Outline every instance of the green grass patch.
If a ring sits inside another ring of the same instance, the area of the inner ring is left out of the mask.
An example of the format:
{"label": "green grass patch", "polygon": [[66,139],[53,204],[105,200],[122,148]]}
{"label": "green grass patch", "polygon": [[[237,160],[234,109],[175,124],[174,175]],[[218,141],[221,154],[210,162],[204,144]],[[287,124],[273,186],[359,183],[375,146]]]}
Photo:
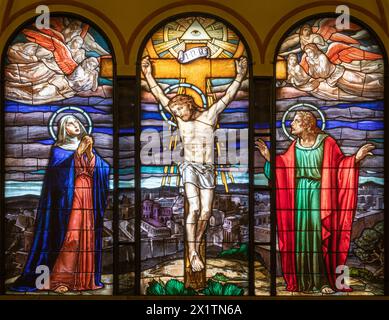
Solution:
{"label": "green grass patch", "polygon": [[161,281],[159,282],[155,280],[150,281],[146,293],[148,295],[152,295],[157,296],[162,295],[185,296],[197,295],[197,292],[192,288],[185,288],[185,287],[184,283],[178,280],[174,279],[171,279],[166,282],[166,284]]}
{"label": "green grass patch", "polygon": [[244,290],[238,286],[234,284],[229,283],[223,284],[217,281],[211,279],[207,281],[207,287],[199,292],[203,293],[204,295],[211,296],[241,296],[244,294]]}
{"label": "green grass patch", "polygon": [[233,248],[226,250],[222,251],[219,255],[219,257],[229,258],[233,258],[241,260],[243,260],[247,259],[248,255],[248,244],[246,243],[242,243],[239,247]]}

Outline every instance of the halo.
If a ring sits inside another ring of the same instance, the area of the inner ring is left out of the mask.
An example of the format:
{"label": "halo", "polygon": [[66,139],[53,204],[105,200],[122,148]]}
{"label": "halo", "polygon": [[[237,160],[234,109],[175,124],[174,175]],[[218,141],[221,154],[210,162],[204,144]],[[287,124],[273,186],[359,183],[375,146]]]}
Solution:
{"label": "halo", "polygon": [[324,115],[322,111],[320,110],[315,106],[311,104],[305,103],[299,103],[290,107],[284,114],[282,118],[282,129],[285,134],[290,140],[294,141],[296,139],[287,131],[286,126],[286,118],[289,113],[294,110],[301,107],[307,107],[313,110],[318,112],[322,120],[322,123],[321,130],[324,130],[326,126],[326,120]]}
{"label": "halo", "polygon": [[88,128],[87,130],[88,134],[91,134],[93,129],[93,125],[92,120],[87,112],[86,112],[82,109],[78,107],[70,106],[66,107],[63,107],[54,112],[50,118],[48,126],[51,137],[55,140],[57,140],[55,133],[53,128],[55,119],[59,114],[67,110],[73,110],[78,112],[82,114],[88,124]]}
{"label": "halo", "polygon": [[[202,100],[203,104],[203,108],[207,108],[207,101],[205,96],[201,90],[199,88],[192,84],[186,83],[179,83],[165,88],[164,93],[166,94],[175,89],[179,87],[189,88],[193,90],[199,94]],[[177,125],[174,121],[168,119],[165,113],[165,111],[162,105],[160,103],[159,105],[159,109],[160,113],[165,121],[167,121],[170,125],[174,126],[178,126]]]}

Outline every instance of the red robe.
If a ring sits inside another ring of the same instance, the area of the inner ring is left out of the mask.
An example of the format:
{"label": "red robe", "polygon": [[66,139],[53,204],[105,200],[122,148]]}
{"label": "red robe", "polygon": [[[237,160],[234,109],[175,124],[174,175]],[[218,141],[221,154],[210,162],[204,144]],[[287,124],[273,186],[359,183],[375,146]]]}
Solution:
{"label": "red robe", "polygon": [[[336,288],[336,267],[346,263],[350,242],[352,225],[356,207],[359,170],[355,162],[355,156],[345,156],[333,138],[328,136],[324,141],[323,160],[322,164],[320,200],[321,204],[322,244],[323,257],[329,284],[335,291],[343,291]],[[295,246],[295,157],[295,140],[284,154],[276,156],[276,210],[279,248],[282,268],[288,291],[298,291],[296,271]]]}
{"label": "red robe", "polygon": [[74,193],[72,209],[70,215],[68,227],[64,242],[55,264],[51,275],[50,284],[51,289],[54,290],[61,286],[66,286],[70,291],[94,290],[101,288],[95,284],[95,228],[93,208],[93,173],[95,168],[96,156],[90,162],[85,155],[79,157],[75,151],[75,163],[76,173]]}

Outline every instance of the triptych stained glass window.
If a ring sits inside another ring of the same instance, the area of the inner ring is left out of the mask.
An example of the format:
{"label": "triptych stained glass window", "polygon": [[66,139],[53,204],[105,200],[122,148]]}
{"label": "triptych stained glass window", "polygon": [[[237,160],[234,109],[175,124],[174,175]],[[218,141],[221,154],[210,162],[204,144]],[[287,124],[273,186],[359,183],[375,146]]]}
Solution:
{"label": "triptych stained glass window", "polygon": [[[113,53],[105,37],[91,25],[74,17],[51,17],[49,29],[37,29],[34,24],[27,25],[12,39],[4,56],[3,139],[4,144],[3,193],[4,242],[5,290],[7,294],[36,294],[245,295],[384,295],[384,55],[376,39],[362,26],[352,22],[348,30],[338,29],[333,18],[312,19],[298,25],[285,36],[276,55],[274,78],[251,76],[251,56],[244,40],[235,29],[219,19],[201,15],[188,15],[162,24],[149,35],[139,53],[139,78],[114,80]],[[116,97],[113,103],[114,81]]]}

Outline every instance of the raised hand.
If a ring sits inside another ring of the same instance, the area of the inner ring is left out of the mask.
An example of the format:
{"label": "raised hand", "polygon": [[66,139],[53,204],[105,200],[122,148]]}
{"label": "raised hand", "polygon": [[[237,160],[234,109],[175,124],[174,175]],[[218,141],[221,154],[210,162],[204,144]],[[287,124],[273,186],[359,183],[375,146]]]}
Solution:
{"label": "raised hand", "polygon": [[93,138],[91,136],[87,135],[85,135],[82,139],[82,141],[80,141],[86,143],[87,146],[93,145],[94,141],[93,143]]}
{"label": "raised hand", "polygon": [[87,135],[83,137],[77,149],[77,152],[79,156],[80,156],[85,153],[86,153],[89,158],[89,155],[93,155],[93,138],[90,136]]}
{"label": "raised hand", "polygon": [[356,154],[356,158],[355,159],[356,163],[357,163],[361,161],[367,156],[371,156],[374,154],[371,152],[374,148],[375,150],[375,145],[371,143],[369,143],[360,147]]}
{"label": "raised hand", "polygon": [[259,149],[259,150],[261,154],[265,159],[265,160],[269,162],[270,160],[270,152],[266,144],[262,139],[258,138],[257,142],[256,140],[255,142],[256,148]]}
{"label": "raised hand", "polygon": [[87,145],[85,141],[83,139],[79,144],[77,150],[77,154],[80,156],[85,152]]}
{"label": "raised hand", "polygon": [[152,67],[151,62],[148,56],[144,58],[143,58],[141,62],[141,65],[142,71],[145,77],[146,76],[151,75],[152,71]]}
{"label": "raised hand", "polygon": [[247,59],[246,57],[242,57],[237,61],[235,61],[237,74],[237,80],[242,81],[242,79],[246,76],[247,70]]}
{"label": "raised hand", "polygon": [[86,144],[85,153],[87,156],[90,161],[93,157],[93,146],[94,142],[92,137],[90,136],[84,136],[83,138],[83,142],[84,140]]}

